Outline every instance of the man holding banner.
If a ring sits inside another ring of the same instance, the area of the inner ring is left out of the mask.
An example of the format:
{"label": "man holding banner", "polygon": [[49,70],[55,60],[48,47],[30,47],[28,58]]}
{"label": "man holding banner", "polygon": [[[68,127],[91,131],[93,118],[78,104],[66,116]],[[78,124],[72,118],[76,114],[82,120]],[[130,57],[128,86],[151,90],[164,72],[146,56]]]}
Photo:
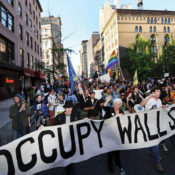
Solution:
{"label": "man holding banner", "polygon": [[[145,108],[146,111],[154,109],[158,109],[165,106],[162,106],[162,103],[160,99],[159,100],[160,94],[160,88],[157,87],[152,89],[152,94],[145,99],[141,104],[141,105],[146,107]],[[163,172],[164,170],[160,162],[160,156],[159,149],[159,145],[157,145],[153,147],[152,146],[151,150],[153,154],[155,162],[155,166],[156,168],[159,172]]]}

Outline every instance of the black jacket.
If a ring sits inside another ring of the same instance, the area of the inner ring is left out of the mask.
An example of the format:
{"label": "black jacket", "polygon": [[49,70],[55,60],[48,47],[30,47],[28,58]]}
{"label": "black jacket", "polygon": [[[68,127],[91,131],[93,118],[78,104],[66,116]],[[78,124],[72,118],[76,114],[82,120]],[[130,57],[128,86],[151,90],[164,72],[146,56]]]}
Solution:
{"label": "black jacket", "polygon": [[[66,123],[66,117],[65,113],[61,113],[63,114],[60,114],[56,116],[54,125],[61,125]],[[70,122],[72,122],[77,121],[81,119],[79,112],[72,112],[71,116],[70,117]]]}
{"label": "black jacket", "polygon": [[99,103],[97,99],[94,99],[94,100],[93,104],[90,98],[86,101],[86,102],[84,106],[84,108],[89,107],[95,106],[94,107],[96,108],[93,110],[88,110],[88,117],[95,116],[95,117],[99,115],[99,109],[100,111],[99,107]]}

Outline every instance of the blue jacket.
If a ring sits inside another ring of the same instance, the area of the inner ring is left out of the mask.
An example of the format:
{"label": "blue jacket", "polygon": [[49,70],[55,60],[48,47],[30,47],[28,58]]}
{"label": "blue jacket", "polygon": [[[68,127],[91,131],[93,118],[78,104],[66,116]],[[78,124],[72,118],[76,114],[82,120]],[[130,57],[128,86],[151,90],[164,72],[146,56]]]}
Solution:
{"label": "blue jacket", "polygon": [[70,101],[71,99],[74,104],[77,103],[77,98],[73,93],[72,95],[68,94],[67,94],[65,98],[65,101]]}
{"label": "blue jacket", "polygon": [[[49,117],[49,109],[46,105],[44,100],[42,100],[42,102],[41,109],[44,115],[44,119],[45,118]],[[37,111],[37,103],[35,103],[34,106],[34,110]]]}

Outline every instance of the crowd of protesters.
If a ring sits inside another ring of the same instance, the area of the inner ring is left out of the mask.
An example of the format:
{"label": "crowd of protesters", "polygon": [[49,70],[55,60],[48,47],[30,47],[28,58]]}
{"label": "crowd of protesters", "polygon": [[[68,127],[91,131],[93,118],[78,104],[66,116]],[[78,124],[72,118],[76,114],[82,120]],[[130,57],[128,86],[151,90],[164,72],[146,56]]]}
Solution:
{"label": "crowd of protesters", "polygon": [[[164,108],[168,105],[175,103],[175,77],[158,80],[150,79],[140,81],[138,85],[134,86],[132,80],[112,80],[109,82],[102,82],[98,79],[90,79],[84,78],[74,83],[74,91],[72,92],[68,81],[63,79],[53,86],[48,84],[42,85],[28,89],[15,95],[14,100],[15,104],[10,109],[10,118],[12,119],[13,139],[14,140],[26,134],[27,128],[31,128],[30,119],[31,114],[30,111],[30,106],[32,106],[36,117],[36,128],[39,129],[45,126],[59,125],[83,119],[105,120],[110,118],[119,114],[133,113],[141,111],[154,109],[163,107]],[[114,167],[116,166],[120,167],[121,175],[127,174],[123,168],[120,158],[120,151],[114,151],[109,153],[108,154],[108,167],[110,172],[114,172]],[[160,172],[164,171],[163,167],[160,163],[161,159],[159,151],[159,145],[149,148],[154,158],[155,164],[155,168]],[[102,90],[102,95],[101,99],[96,99],[94,90]],[[168,151],[168,148],[165,142],[161,142],[161,146],[164,151]],[[175,149],[175,139],[173,135],[170,139],[173,146]],[[71,164],[67,168],[67,175],[71,170]],[[30,100],[28,105],[29,98]]]}

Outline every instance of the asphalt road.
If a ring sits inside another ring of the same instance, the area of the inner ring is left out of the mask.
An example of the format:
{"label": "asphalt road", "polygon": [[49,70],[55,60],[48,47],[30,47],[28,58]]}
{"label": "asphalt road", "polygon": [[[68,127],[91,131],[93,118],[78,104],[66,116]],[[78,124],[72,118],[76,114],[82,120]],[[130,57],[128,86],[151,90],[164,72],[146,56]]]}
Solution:
{"label": "asphalt road", "polygon": [[[168,139],[167,143],[169,150],[166,152],[161,149],[160,150],[162,160],[161,162],[164,168],[165,172],[161,173],[157,172],[154,166],[154,162],[151,156],[149,149],[143,149],[126,151],[122,151],[121,153],[121,157],[122,163],[127,175],[161,175],[159,174],[166,175],[175,175],[175,150],[172,146]],[[103,154],[103,155],[98,156],[77,164],[73,164],[73,169],[74,173],[71,174],[74,175],[119,175],[120,170],[116,168],[114,173],[110,173],[108,170],[107,163],[107,154]],[[65,170],[64,168],[56,168],[54,169],[38,173],[36,174],[39,175],[66,175]]]}

